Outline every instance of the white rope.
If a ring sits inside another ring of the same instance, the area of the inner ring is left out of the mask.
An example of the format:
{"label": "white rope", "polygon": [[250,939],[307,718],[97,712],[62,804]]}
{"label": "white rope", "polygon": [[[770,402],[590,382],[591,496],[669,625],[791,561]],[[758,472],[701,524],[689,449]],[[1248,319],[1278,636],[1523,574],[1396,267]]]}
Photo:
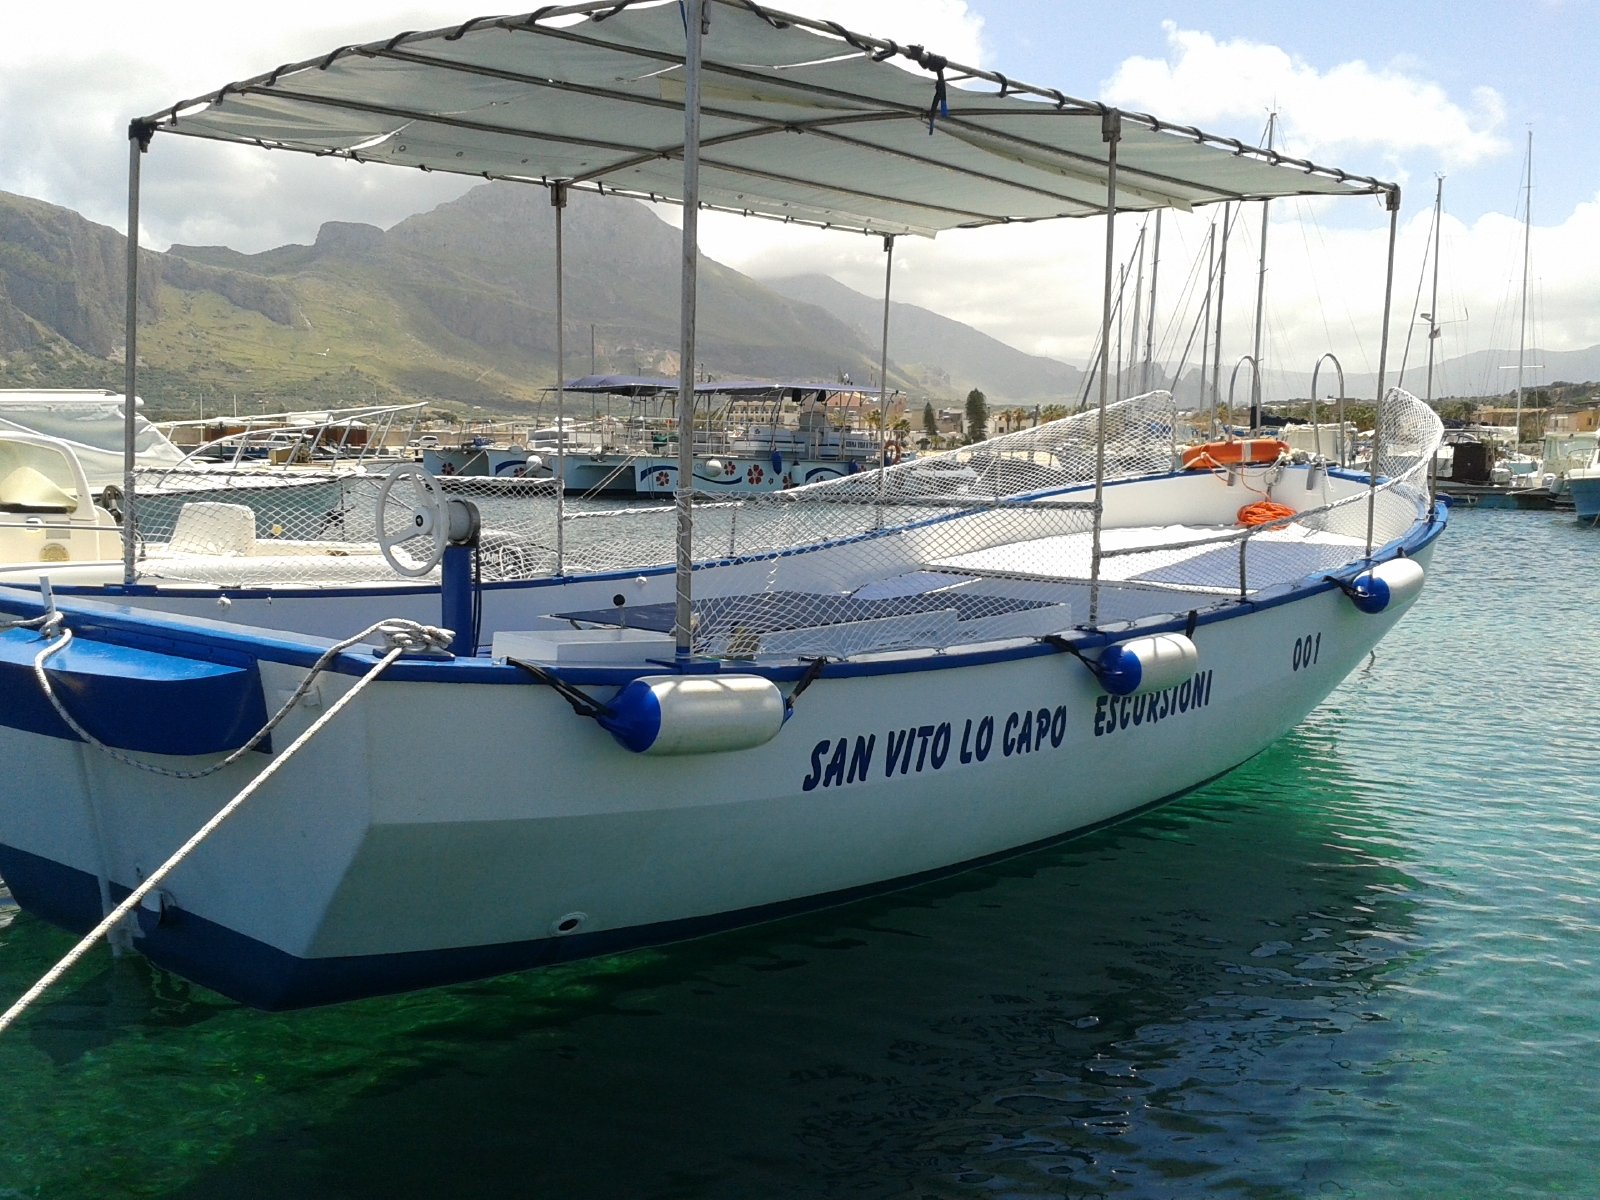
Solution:
{"label": "white rope", "polygon": [[319,660],[316,670],[340,650],[382,629],[391,645],[378,662],[249,783],[111,911],[0,1017],[0,1034],[12,1024],[92,948],[93,944],[112,930],[194,850],[264,785],[269,779],[401,655],[422,645],[434,645],[437,637],[447,632],[407,621],[385,621],[335,646]]}
{"label": "white rope", "polygon": [[58,611],[52,608],[36,617],[7,621],[0,624],[0,632],[21,628],[38,628],[43,636],[48,636],[61,621],[62,617]]}
{"label": "white rope", "polygon": [[105,744],[84,728],[67,710],[51,686],[44,664],[53,655],[67,646],[72,639],[72,631],[61,624],[60,613],[50,613],[45,618],[55,617],[40,629],[44,637],[59,630],[58,638],[40,651],[33,661],[34,674],[44,694],[64,723],[85,742],[117,761],[145,772],[175,779],[193,780],[204,778],[233,764],[272,732],[309,691],[318,675],[343,651],[378,632],[402,651],[422,649],[444,649],[451,643],[451,632],[405,620],[385,620],[335,644],[325,651],[288,699],[263,727],[227,756],[205,768],[191,771],[177,770],[139,759]]}

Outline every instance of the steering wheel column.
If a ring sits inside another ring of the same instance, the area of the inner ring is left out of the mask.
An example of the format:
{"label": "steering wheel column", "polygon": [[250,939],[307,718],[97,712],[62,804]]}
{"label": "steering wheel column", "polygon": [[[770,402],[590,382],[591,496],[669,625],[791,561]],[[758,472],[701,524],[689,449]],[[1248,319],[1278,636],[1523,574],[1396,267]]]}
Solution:
{"label": "steering wheel column", "polygon": [[479,542],[481,522],[477,507],[469,501],[445,496],[437,481],[417,464],[401,464],[393,469],[383,483],[378,496],[376,519],[378,545],[387,563],[398,573],[415,579],[440,569],[442,626],[454,632],[450,651],[462,656],[476,653],[473,556]]}

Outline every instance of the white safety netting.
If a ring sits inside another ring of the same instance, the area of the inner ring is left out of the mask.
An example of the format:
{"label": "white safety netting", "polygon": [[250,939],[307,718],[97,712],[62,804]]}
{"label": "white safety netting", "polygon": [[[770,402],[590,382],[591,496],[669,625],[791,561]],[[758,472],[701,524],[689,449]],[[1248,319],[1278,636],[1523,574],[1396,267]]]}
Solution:
{"label": "white safety netting", "polygon": [[[1169,393],[1159,392],[1110,405],[1103,420],[1096,411],[810,486],[740,497],[694,497],[694,650],[714,656],[835,655],[1060,632],[1081,625],[1210,608],[1352,562],[1403,535],[1428,511],[1428,470],[1442,430],[1433,411],[1398,390],[1385,399],[1373,441],[1378,484],[1316,464],[1280,462],[1232,471],[1177,472],[1176,415]],[[170,471],[137,496],[138,571],[144,579],[199,580],[237,586],[289,586],[397,579],[377,547],[383,533],[403,563],[426,559],[431,539],[412,535],[411,488],[394,489],[385,531],[376,522],[385,475],[358,472],[208,473],[201,480]],[[447,499],[471,500],[482,519],[475,573],[484,582],[664,570],[675,562],[678,532],[673,505],[570,500],[557,508],[552,481],[459,477],[433,481]],[[674,605],[663,602],[626,611],[560,614],[574,623],[615,623],[670,632]],[[1285,516],[1242,526],[1239,510],[1258,500],[1284,505]],[[1097,541],[1095,475],[1103,442],[1104,512]]]}

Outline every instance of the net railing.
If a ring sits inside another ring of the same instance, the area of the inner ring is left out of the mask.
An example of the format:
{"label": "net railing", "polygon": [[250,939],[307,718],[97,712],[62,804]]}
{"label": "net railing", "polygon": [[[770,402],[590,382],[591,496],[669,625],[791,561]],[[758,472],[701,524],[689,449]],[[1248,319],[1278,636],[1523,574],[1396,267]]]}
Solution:
{"label": "net railing", "polygon": [[1349,566],[1407,534],[1431,510],[1430,472],[1444,429],[1435,411],[1402,389],[1392,389],[1379,407],[1369,460],[1362,472],[1344,471],[1340,487],[1322,462],[1288,477],[1280,464],[1255,479],[1231,478],[1225,468],[1212,473],[1236,495],[1223,503],[1239,505],[1239,518],[1255,501],[1292,502],[1295,512],[1239,528],[1175,524],[1162,531],[1146,530],[1130,545],[1113,528],[1101,550],[1099,578],[1114,583],[1134,583],[1212,596],[1214,604],[1247,598],[1270,588]]}
{"label": "net railing", "polygon": [[[711,656],[832,655],[978,642],[1213,606],[1358,560],[1375,548],[1403,535],[1428,510],[1427,474],[1442,431],[1433,411],[1397,390],[1384,399],[1375,436],[1377,487],[1281,465],[1228,482],[1224,472],[1175,474],[1177,413],[1169,393],[1158,392],[1110,405],[1104,416],[1104,527],[1097,543],[1095,481],[1103,419],[1092,411],[964,447],[785,491],[693,498],[693,650]],[[424,558],[427,546],[407,538],[410,507],[391,503],[387,530],[378,529],[378,497],[386,476],[361,472],[167,472],[139,485],[136,512],[140,577],[246,585],[321,585],[396,579],[376,545],[385,534],[401,558]],[[633,572],[670,567],[676,557],[677,519],[673,505],[569,499],[557,506],[551,482],[457,476],[435,484],[478,507],[482,523],[477,568],[484,582]],[[1257,491],[1282,497],[1292,487],[1294,515],[1243,528],[1234,515]],[[673,606],[662,604],[627,611],[628,624],[670,631]],[[1170,497],[1119,484],[1151,477]],[[606,623],[615,613],[572,618]]]}

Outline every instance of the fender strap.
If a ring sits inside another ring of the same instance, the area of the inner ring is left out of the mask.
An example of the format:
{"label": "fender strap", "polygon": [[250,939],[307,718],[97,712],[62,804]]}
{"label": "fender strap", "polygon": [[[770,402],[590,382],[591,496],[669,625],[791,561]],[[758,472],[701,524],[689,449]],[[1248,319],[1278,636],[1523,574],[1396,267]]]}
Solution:
{"label": "fender strap", "polygon": [[549,670],[536,664],[508,656],[507,663],[521,669],[552,688],[581,716],[596,718],[610,713],[610,707],[596,701]]}

